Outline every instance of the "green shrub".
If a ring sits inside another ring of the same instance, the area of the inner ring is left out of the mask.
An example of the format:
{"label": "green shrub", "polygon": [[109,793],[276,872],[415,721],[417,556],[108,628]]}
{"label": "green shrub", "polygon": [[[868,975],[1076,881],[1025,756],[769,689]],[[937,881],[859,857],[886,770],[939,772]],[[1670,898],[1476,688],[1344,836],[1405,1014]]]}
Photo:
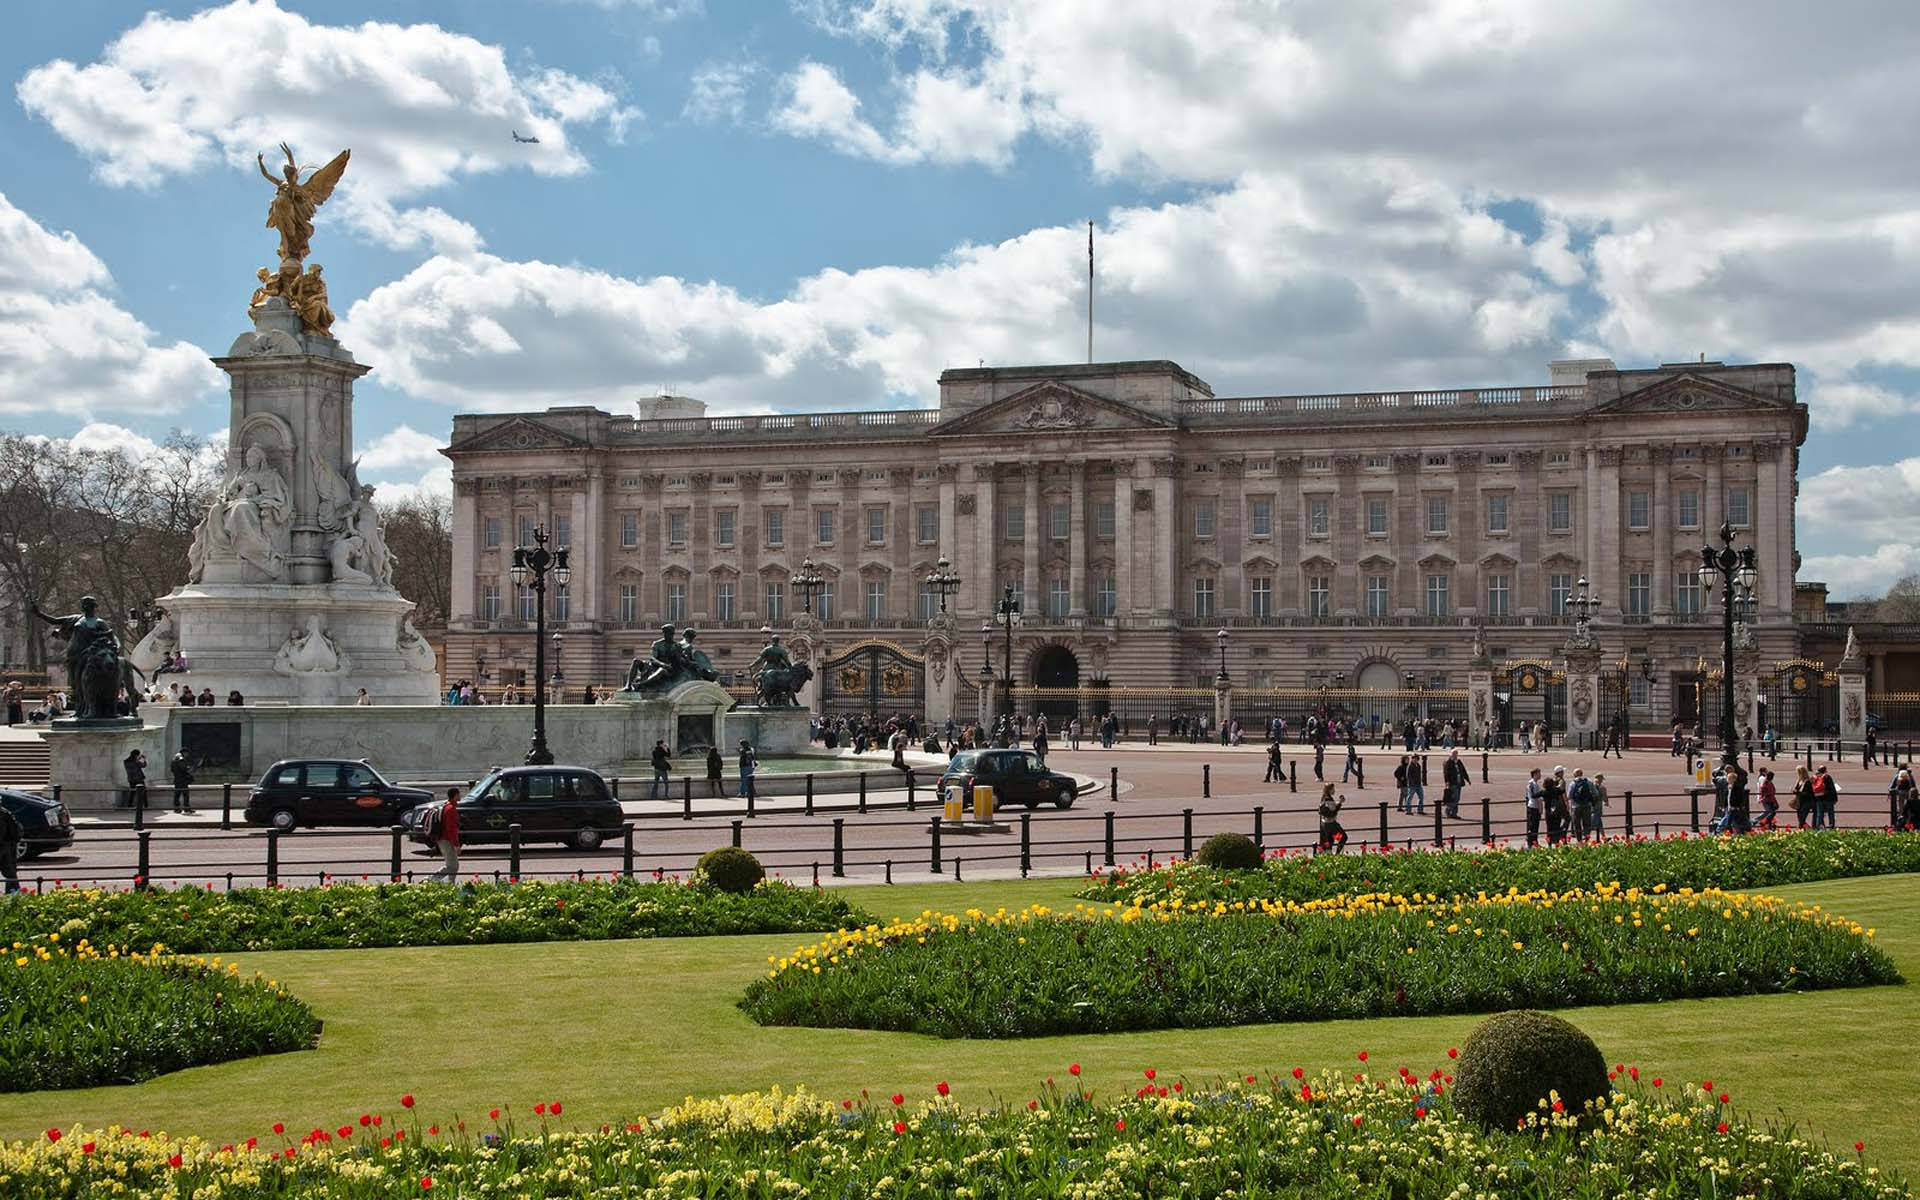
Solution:
{"label": "green shrub", "polygon": [[995,1038],[1567,1007],[1898,983],[1899,971],[1859,925],[1835,914],[1780,900],[1715,892],[1659,895],[1600,890],[1427,904],[1356,898],[1297,905],[1075,909],[920,916],[841,932],[780,959],[747,989],[742,1007],[761,1024],[880,1029],[954,1037]]}
{"label": "green shrub", "polygon": [[0,1093],[134,1083],[172,1071],[263,1054],[312,1048],[318,1040],[322,1022],[303,1004],[260,976],[245,977],[232,968],[162,952],[108,954],[82,942],[71,952],[50,936],[12,947],[11,962],[0,964]]}
{"label": "green shrub", "polygon": [[18,896],[0,904],[0,946],[55,931],[69,944],[88,937],[94,944],[165,945],[184,953],[516,943],[823,931],[866,924],[873,919],[831,891],[771,882],[740,895],[676,882],[617,879],[468,885],[456,888],[427,884],[334,884],[324,887],[210,892],[190,887],[116,892],[63,888],[38,896]]}
{"label": "green shrub", "polygon": [[1475,1028],[1462,1047],[1453,1088],[1455,1110],[1489,1131],[1516,1129],[1530,1113],[1542,1113],[1549,1098],[1557,1096],[1566,1115],[1577,1119],[1592,1102],[1608,1095],[1611,1090],[1606,1062],[1592,1039],[1571,1023],[1547,1013],[1520,1009],[1494,1015]]}
{"label": "green shrub", "polygon": [[1201,866],[1217,869],[1241,871],[1258,869],[1262,863],[1262,854],[1249,837],[1235,832],[1222,832],[1207,838],[1193,860]]}
{"label": "green shrub", "polygon": [[725,846],[708,851],[698,860],[695,878],[720,891],[735,894],[751,893],[765,877],[764,869],[754,855],[740,847]]}
{"label": "green shrub", "polygon": [[1469,849],[1436,853],[1423,848],[1379,853],[1333,855],[1296,852],[1269,857],[1261,870],[1227,874],[1190,864],[1147,870],[1113,870],[1095,877],[1079,895],[1088,899],[1148,903],[1177,894],[1190,902],[1272,899],[1298,901],[1375,892],[1448,896],[1503,892],[1507,889],[1561,891],[1607,882],[1650,890],[1715,887],[1741,891],[1841,878],[1920,872],[1920,838],[1864,830],[1839,832],[1781,831],[1738,836],[1693,836],[1562,844],[1558,847]]}

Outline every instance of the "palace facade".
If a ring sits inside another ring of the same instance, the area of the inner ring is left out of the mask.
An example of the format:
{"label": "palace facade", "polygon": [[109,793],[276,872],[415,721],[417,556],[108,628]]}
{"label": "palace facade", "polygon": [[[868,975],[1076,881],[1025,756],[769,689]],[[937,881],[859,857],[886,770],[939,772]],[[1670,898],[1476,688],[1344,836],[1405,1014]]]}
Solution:
{"label": "palace facade", "polygon": [[[571,582],[548,602],[568,699],[587,684],[616,685],[666,622],[691,626],[733,683],[759,650],[763,625],[794,633],[820,673],[814,706],[971,711],[985,653],[1004,671],[1005,631],[982,632],[1008,585],[1024,613],[1011,638],[1016,685],[1126,689],[1212,688],[1222,663],[1236,690],[1460,691],[1480,631],[1493,662],[1556,662],[1567,639],[1582,578],[1598,604],[1591,625],[1608,663],[1628,654],[1633,724],[1647,729],[1694,708],[1702,664],[1719,662],[1720,604],[1695,578],[1701,547],[1724,522],[1758,552],[1757,606],[1748,623],[1767,664],[1796,658],[1794,478],[1808,419],[1789,364],[1684,363],[1634,371],[1586,360],[1551,364],[1545,386],[1221,398],[1201,379],[1169,361],[947,370],[935,409],[707,417],[698,403],[662,397],[624,415],[589,407],[456,417],[451,447],[455,487],[453,586],[445,672],[496,687],[528,679],[534,599],[510,581],[511,552],[539,527],[571,553]],[[925,578],[944,557],[961,582],[947,604]],[[804,597],[793,582],[810,561],[823,584]]]}

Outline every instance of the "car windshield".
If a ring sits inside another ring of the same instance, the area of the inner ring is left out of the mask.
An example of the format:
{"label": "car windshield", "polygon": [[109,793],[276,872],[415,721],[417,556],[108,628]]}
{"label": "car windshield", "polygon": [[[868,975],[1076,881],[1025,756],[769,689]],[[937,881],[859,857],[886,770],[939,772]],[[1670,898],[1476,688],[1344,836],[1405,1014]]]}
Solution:
{"label": "car windshield", "polygon": [[1037,756],[1033,754],[1024,754],[1020,757],[1019,765],[1015,770],[1021,770],[1026,773],[1038,775],[1044,772],[1044,768]]}
{"label": "car windshield", "polygon": [[955,772],[965,772],[975,770],[979,755],[977,751],[965,751],[954,757],[949,764],[949,770]]}
{"label": "car windshield", "polygon": [[363,789],[380,787],[384,782],[370,766],[356,763],[343,765],[340,770],[340,786],[347,789]]}
{"label": "car windshield", "polygon": [[487,803],[499,798],[498,788],[503,773],[497,770],[490,773],[471,789],[463,799],[461,804],[472,804]]}

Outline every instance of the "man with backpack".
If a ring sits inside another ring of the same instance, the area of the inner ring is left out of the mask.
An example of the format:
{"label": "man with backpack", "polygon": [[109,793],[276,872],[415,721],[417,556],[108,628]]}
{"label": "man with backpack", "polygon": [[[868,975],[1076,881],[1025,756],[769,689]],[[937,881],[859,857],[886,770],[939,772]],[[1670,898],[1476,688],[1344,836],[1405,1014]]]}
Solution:
{"label": "man with backpack", "polygon": [[1837,799],[1839,792],[1837,782],[1829,773],[1826,763],[1816,768],[1812,782],[1814,801],[1814,818],[1813,827],[1817,829],[1823,827],[1830,829],[1836,828]]}
{"label": "man with backpack", "polygon": [[183,749],[174,756],[169,765],[172,783],[172,808],[175,813],[189,813],[193,811],[190,800],[190,788],[194,780],[193,766]]}
{"label": "man with backpack", "polygon": [[423,814],[421,826],[421,840],[430,846],[436,847],[443,856],[443,868],[432,875],[431,879],[443,879],[451,885],[458,882],[460,840],[459,817],[457,803],[461,795],[459,787],[448,787],[445,802],[429,806]]}
{"label": "man with backpack", "polygon": [[1568,791],[1572,817],[1572,836],[1577,840],[1586,840],[1592,828],[1592,807],[1594,798],[1591,781],[1585,777],[1583,768],[1575,767]]}

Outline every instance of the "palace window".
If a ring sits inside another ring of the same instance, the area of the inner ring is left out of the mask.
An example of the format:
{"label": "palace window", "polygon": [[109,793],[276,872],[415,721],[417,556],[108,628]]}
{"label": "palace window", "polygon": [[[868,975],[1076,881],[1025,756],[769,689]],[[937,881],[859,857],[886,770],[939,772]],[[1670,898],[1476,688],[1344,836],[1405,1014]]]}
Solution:
{"label": "palace window", "polygon": [[817,618],[824,622],[834,620],[838,585],[833,581],[824,581],[815,600],[814,608]]}
{"label": "palace window", "polygon": [[830,546],[834,544],[837,520],[835,510],[827,507],[815,511],[816,527],[816,541],[819,546]]}
{"label": "palace window", "polygon": [[570,619],[570,589],[568,585],[557,585],[553,594],[552,613],[552,619],[557,622],[564,622]]}
{"label": "palace window", "polygon": [[688,514],[685,509],[670,511],[668,515],[668,544],[672,547],[683,547],[687,544],[688,530]]}
{"label": "palace window", "polygon": [[1023,505],[1009,505],[1004,510],[1004,535],[1007,539],[1020,540],[1025,538],[1025,513]]}
{"label": "palace window", "polygon": [[1426,466],[1431,467],[1444,467],[1448,465],[1449,459],[1447,455],[1443,454],[1430,454],[1425,457],[1424,461]]}
{"label": "palace window", "polygon": [[1050,619],[1063,620],[1068,614],[1070,603],[1070,594],[1067,578],[1056,575],[1048,579],[1047,615]]}
{"label": "palace window", "polygon": [[1549,576],[1549,610],[1552,615],[1565,616],[1568,610],[1567,606],[1574,578],[1571,573],[1554,573]]}
{"label": "palace window", "polygon": [[556,515],[553,519],[553,544],[556,548],[567,547],[571,546],[571,524],[570,517],[565,515]]}
{"label": "palace window", "polygon": [[483,546],[488,549],[494,549],[500,547],[502,536],[502,519],[496,516],[486,517],[484,523]]}
{"label": "palace window", "polygon": [[1426,609],[1428,617],[1446,617],[1449,611],[1449,577],[1444,574],[1429,574],[1426,578]]}
{"label": "palace window", "polygon": [[1193,529],[1195,538],[1210,538],[1214,536],[1215,524],[1215,503],[1211,500],[1203,500],[1195,503]]}
{"label": "palace window", "polygon": [[1563,450],[1557,450],[1547,452],[1546,463],[1550,466],[1565,466],[1571,463],[1571,452]]}
{"label": "palace window", "polygon": [[1750,524],[1749,500],[1748,490],[1743,486],[1732,486],[1726,490],[1726,519],[1734,528],[1744,528]]}
{"label": "palace window", "polygon": [[1703,591],[1697,575],[1691,570],[1678,572],[1679,576],[1676,581],[1675,606],[1678,613],[1690,615],[1699,614],[1702,610]]}
{"label": "palace window", "polygon": [[1700,524],[1700,494],[1697,490],[1686,489],[1677,492],[1678,526],[1683,529],[1697,529]]}
{"label": "palace window", "polygon": [[1485,461],[1488,466],[1505,466],[1510,464],[1510,454],[1506,452],[1488,453]]}
{"label": "palace window", "polygon": [[1251,536],[1259,538],[1271,537],[1272,531],[1272,501],[1265,498],[1259,498],[1249,501],[1249,532]]}
{"label": "palace window", "polygon": [[1326,575],[1312,575],[1308,577],[1307,598],[1307,615],[1312,618],[1323,619],[1330,616],[1330,577]]}
{"label": "palace window", "polygon": [[1368,497],[1366,501],[1366,531],[1369,536],[1386,536],[1389,532],[1389,503],[1385,497]]}
{"label": "palace window", "polygon": [[870,622],[879,623],[885,620],[887,613],[887,583],[882,580],[869,580],[866,584],[866,619]]}
{"label": "palace window", "polygon": [[763,525],[765,533],[765,542],[768,547],[784,547],[784,528],[785,508],[768,508],[763,511]]}
{"label": "palace window", "polygon": [[1647,572],[1630,572],[1628,576],[1628,615],[1636,617],[1645,617],[1651,613],[1651,575]]}
{"label": "palace window", "polygon": [[1273,615],[1273,580],[1271,576],[1254,576],[1251,581],[1251,615],[1259,619],[1270,619]]}
{"label": "palace window", "polygon": [[639,544],[639,513],[634,511],[623,511],[620,515],[620,545],[626,549],[636,549]]}
{"label": "palace window", "polygon": [[923,584],[918,594],[918,605],[919,619],[923,621],[931,621],[938,611],[939,595],[937,590]]}
{"label": "palace window", "polygon": [[680,580],[668,580],[665,585],[665,620],[682,625],[687,619],[687,583]]}
{"label": "palace window", "polygon": [[1445,535],[1449,530],[1449,505],[1448,498],[1443,496],[1429,496],[1426,503],[1427,517],[1426,527],[1428,535]]}
{"label": "palace window", "polygon": [[1649,526],[1649,497],[1646,491],[1633,491],[1628,493],[1627,523],[1630,530],[1646,530]]}
{"label": "palace window", "polygon": [[916,510],[917,541],[921,544],[931,544],[938,541],[939,511],[935,505],[921,505]]}
{"label": "palace window", "polygon": [[1055,502],[1048,505],[1047,511],[1048,523],[1048,537],[1053,540],[1067,540],[1070,532],[1070,505],[1065,502]]}
{"label": "palace window", "polygon": [[736,543],[736,511],[732,509],[725,509],[715,512],[715,545],[722,548],[732,548]]}
{"label": "palace window", "polygon": [[1366,616],[1377,618],[1383,618],[1389,615],[1389,589],[1387,575],[1368,575],[1365,585]]}
{"label": "palace window", "polygon": [[783,621],[785,614],[786,586],[783,580],[768,580],[765,585],[765,610],[764,615],[769,622]]}
{"label": "palace window", "polygon": [[1487,495],[1487,533],[1492,534],[1506,534],[1509,530],[1509,497],[1504,494]]}
{"label": "palace window", "polygon": [[623,583],[619,585],[618,600],[618,609],[619,621],[623,626],[631,627],[637,624],[639,619],[638,585],[631,583]]}
{"label": "palace window", "polygon": [[1215,580],[1210,577],[1196,577],[1193,582],[1193,617],[1198,620],[1209,620],[1215,615]]}
{"label": "palace window", "polygon": [[1103,500],[1096,503],[1095,510],[1095,527],[1096,536],[1102,538],[1113,538],[1115,534],[1115,502],[1111,500]]}
{"label": "palace window", "polygon": [[1391,465],[1390,455],[1366,455],[1363,460],[1363,467],[1370,469],[1384,469]]}
{"label": "palace window", "polygon": [[715,583],[715,594],[714,617],[718,622],[731,622],[737,619],[736,584],[729,580],[722,580]]}
{"label": "palace window", "polygon": [[871,507],[866,510],[867,536],[867,544],[878,546],[886,543],[888,509],[881,507]]}
{"label": "palace window", "polygon": [[1568,533],[1572,530],[1571,494],[1562,492],[1549,495],[1549,531],[1555,533]]}
{"label": "palace window", "polygon": [[1497,573],[1488,575],[1487,586],[1487,612],[1489,616],[1504,617],[1510,615],[1510,576],[1504,573]]}
{"label": "palace window", "polygon": [[534,536],[537,524],[533,516],[529,515],[523,515],[518,518],[519,539],[516,545],[525,548],[531,548],[535,545]]}
{"label": "palace window", "polygon": [[532,622],[536,620],[536,593],[529,587],[519,585],[516,589],[518,618],[523,622]]}
{"label": "palace window", "polygon": [[1325,537],[1329,535],[1330,517],[1330,501],[1324,497],[1313,497],[1308,500],[1308,535],[1314,537]]}
{"label": "palace window", "polygon": [[488,621],[496,621],[500,618],[501,602],[499,585],[495,583],[487,583],[483,589],[481,599],[481,618]]}
{"label": "palace window", "polygon": [[1095,597],[1096,610],[1095,615],[1102,618],[1111,618],[1116,614],[1117,606],[1116,579],[1111,575],[1102,575],[1098,581]]}

